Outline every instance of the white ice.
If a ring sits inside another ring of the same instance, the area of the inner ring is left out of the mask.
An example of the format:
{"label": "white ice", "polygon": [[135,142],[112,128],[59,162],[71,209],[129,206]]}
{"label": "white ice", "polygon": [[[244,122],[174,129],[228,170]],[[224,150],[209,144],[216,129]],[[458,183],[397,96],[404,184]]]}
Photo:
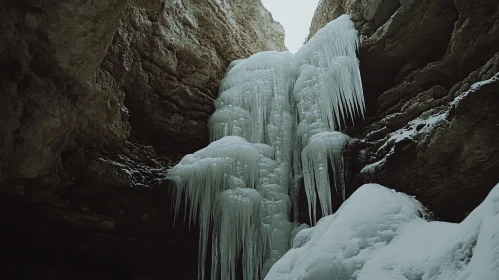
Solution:
{"label": "white ice", "polygon": [[[234,275],[233,270],[237,263],[239,254],[243,249],[246,255],[242,259],[264,258],[262,252],[267,252],[271,249],[259,244],[240,242],[243,238],[257,234],[265,229],[261,226],[260,207],[264,204],[258,191],[263,189],[262,181],[273,182],[268,174],[276,174],[275,170],[278,165],[274,160],[270,159],[274,153],[272,147],[259,143],[250,143],[244,139],[237,136],[228,136],[212,143],[207,147],[193,154],[185,156],[177,165],[170,170],[167,176],[176,183],[175,214],[176,217],[184,194],[189,210],[189,222],[199,221],[200,229],[200,243],[199,258],[204,261],[199,263],[200,277],[204,277],[205,261],[211,232],[215,229],[213,236],[213,243],[219,245],[213,248],[213,262],[212,273],[217,273],[221,271],[224,275]],[[261,262],[255,260],[256,264],[251,264],[251,274],[260,271]],[[227,244],[220,242],[220,240],[229,241],[233,248],[226,248]],[[221,257],[226,266],[218,269]],[[236,225],[240,225],[235,233],[229,230]],[[257,230],[250,234],[249,229]],[[231,238],[225,239],[229,234]],[[237,209],[238,204],[241,208]]]}
{"label": "white ice", "polygon": [[483,203],[478,207],[460,224],[437,222],[430,222],[422,218],[423,210],[420,204],[413,198],[375,184],[369,184],[361,187],[347,200],[335,214],[322,218],[315,227],[299,231],[294,240],[294,247],[275,264],[265,278],[269,280],[286,279],[302,279],[371,280],[375,279],[392,280],[406,279],[443,280],[492,280],[499,279],[499,184],[494,188]]}
{"label": "white ice", "polygon": [[[310,220],[313,225],[316,221],[315,212],[317,196],[324,216],[332,213],[332,207],[330,189],[331,176],[337,192],[341,191],[343,199],[345,197],[343,175],[343,166],[342,151],[349,139],[347,136],[335,131],[345,127],[346,120],[353,121],[357,118],[363,118],[365,109],[360,73],[356,56],[356,51],[358,44],[357,32],[348,16],[343,15],[322,29],[305,45],[297,52],[292,61],[292,66],[297,76],[293,89],[293,94],[296,104],[298,119],[297,129],[298,147],[301,152],[302,169],[306,193],[308,199]],[[328,172],[333,171],[332,177]]]}
{"label": "white ice", "polygon": [[288,52],[263,52],[231,63],[221,84],[219,97],[215,103],[216,110],[208,122],[212,143],[207,147],[191,155],[186,156],[166,175],[177,184],[175,200],[176,214],[184,196],[189,208],[189,223],[198,221],[200,225],[199,278],[203,279],[210,240],[212,249],[211,279],[234,280],[238,275],[237,267],[242,263],[242,277],[246,280],[261,279],[278,259],[289,249],[291,237],[296,226],[293,221],[292,209],[296,202],[299,183],[303,177],[309,204],[309,212],[314,214],[310,221],[315,224],[315,206],[317,196],[324,215],[330,214],[332,210],[330,183],[344,196],[343,166],[342,153],[349,137],[335,130],[343,128],[348,119],[353,122],[356,118],[363,117],[364,103],[356,53],[358,43],[357,34],[349,17],[345,15],[331,22],[294,55]]}
{"label": "white ice", "polygon": [[293,59],[292,66],[298,76],[295,83],[293,93],[297,103],[299,118],[299,126],[298,133],[305,144],[314,133],[325,131],[338,130],[343,127],[345,120],[349,119],[353,121],[356,117],[362,117],[365,109],[360,73],[356,56],[356,52],[358,45],[358,36],[353,24],[347,15],[343,15],[330,23],[316,33],[314,37],[296,53]]}

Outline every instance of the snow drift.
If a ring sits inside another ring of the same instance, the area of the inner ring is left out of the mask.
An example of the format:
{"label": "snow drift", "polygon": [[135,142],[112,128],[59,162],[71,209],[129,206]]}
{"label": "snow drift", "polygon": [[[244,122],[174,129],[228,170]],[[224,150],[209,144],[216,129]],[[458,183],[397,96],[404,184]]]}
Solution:
{"label": "snow drift", "polygon": [[375,184],[369,184],[361,187],[347,200],[335,214],[322,218],[315,227],[301,230],[294,239],[293,246],[271,269],[265,279],[272,280],[312,279],[317,280],[329,279],[342,280],[389,280],[393,279],[424,280],[499,280],[499,184],[494,188],[482,204],[478,207],[460,224],[424,220],[425,213],[421,205],[413,198]]}

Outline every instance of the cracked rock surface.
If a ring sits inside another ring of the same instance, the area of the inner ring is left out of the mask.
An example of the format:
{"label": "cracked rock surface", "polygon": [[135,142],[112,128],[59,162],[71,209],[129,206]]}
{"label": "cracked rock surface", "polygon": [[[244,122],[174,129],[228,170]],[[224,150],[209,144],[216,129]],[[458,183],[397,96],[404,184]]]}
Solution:
{"label": "cracked rock surface", "polygon": [[359,52],[361,73],[368,111],[368,118],[347,129],[347,133],[357,138],[349,144],[345,156],[349,169],[347,190],[351,193],[365,182],[375,182],[415,196],[440,220],[459,222],[482,201],[499,180],[499,153],[498,129],[499,119],[499,2],[492,0],[467,1],[459,0],[432,1],[428,0],[410,1],[375,0],[322,0],[312,22],[311,34],[342,13],[350,14],[360,32],[362,43]]}

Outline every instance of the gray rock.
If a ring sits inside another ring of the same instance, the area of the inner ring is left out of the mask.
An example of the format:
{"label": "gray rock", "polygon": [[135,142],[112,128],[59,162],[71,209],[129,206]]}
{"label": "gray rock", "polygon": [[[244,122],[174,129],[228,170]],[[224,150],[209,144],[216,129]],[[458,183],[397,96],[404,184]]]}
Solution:
{"label": "gray rock", "polygon": [[170,211],[171,189],[163,180],[166,170],[187,153],[192,152],[208,143],[207,121],[213,110],[213,100],[217,95],[218,85],[229,62],[265,50],[285,50],[283,26],[275,22],[259,1],[122,0],[92,1],[3,1],[0,5],[0,219],[3,226],[0,232],[0,260],[8,279],[129,279],[163,279],[166,275],[177,274],[178,279],[195,279],[197,274],[197,231],[179,223],[173,232],[173,216]]}
{"label": "gray rock", "polygon": [[[486,195],[499,180],[496,170],[499,166],[497,132],[499,101],[496,94],[499,89],[498,81],[494,81],[475,90],[456,102],[455,98],[469,90],[472,84],[491,78],[498,72],[499,32],[499,7],[497,1],[400,1],[398,6],[390,1],[358,1],[322,0],[311,27],[311,34],[341,13],[349,13],[359,29],[363,39],[359,54],[364,89],[368,110],[368,116],[365,121],[348,130],[350,134],[359,140],[351,142],[345,155],[350,179],[349,188],[351,192],[365,182],[376,182],[415,196],[432,210],[437,218],[448,221],[460,221],[484,199]],[[420,121],[446,113],[447,118],[433,127]],[[408,132],[412,136],[393,141],[394,137]]]}

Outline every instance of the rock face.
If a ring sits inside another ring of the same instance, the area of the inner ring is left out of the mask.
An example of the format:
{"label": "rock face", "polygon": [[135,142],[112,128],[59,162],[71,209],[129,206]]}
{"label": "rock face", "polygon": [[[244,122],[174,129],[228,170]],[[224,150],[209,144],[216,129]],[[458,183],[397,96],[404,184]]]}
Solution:
{"label": "rock face", "polygon": [[351,193],[362,184],[371,181],[414,195],[434,213],[436,218],[448,221],[459,221],[480,203],[499,180],[499,152],[498,132],[499,116],[499,83],[497,76],[499,69],[499,4],[496,0],[462,1],[432,1],[428,0],[410,1],[374,0],[370,1],[340,0],[323,0],[315,14],[311,29],[311,34],[342,13],[350,14],[361,34],[362,44],[359,53],[361,72],[368,110],[368,116],[365,121],[347,130],[356,140],[350,143],[345,155],[349,169],[349,188]]}
{"label": "rock face", "polygon": [[194,151],[208,142],[206,123],[213,110],[213,100],[217,95],[218,84],[229,62],[263,50],[285,50],[283,27],[275,22],[259,1],[139,0],[79,1],[3,1],[0,5],[0,189],[0,262],[7,279],[161,279],[173,273],[180,279],[196,278],[197,232],[178,224],[174,232],[170,208],[169,188],[163,181],[165,170],[186,153]]}
{"label": "rock face", "polygon": [[[125,104],[130,111],[130,123],[132,127],[132,135],[145,141],[179,153],[193,152],[207,144],[207,120],[213,111],[213,100],[217,97],[219,82],[229,62],[263,50],[284,50],[283,42],[284,36],[282,26],[272,21],[271,16],[257,0],[249,4],[239,1],[168,1],[163,3],[152,1],[138,1],[137,6],[129,6],[120,28],[115,36],[108,55],[102,65],[111,75],[126,95]],[[157,135],[168,135],[167,139]]]}

